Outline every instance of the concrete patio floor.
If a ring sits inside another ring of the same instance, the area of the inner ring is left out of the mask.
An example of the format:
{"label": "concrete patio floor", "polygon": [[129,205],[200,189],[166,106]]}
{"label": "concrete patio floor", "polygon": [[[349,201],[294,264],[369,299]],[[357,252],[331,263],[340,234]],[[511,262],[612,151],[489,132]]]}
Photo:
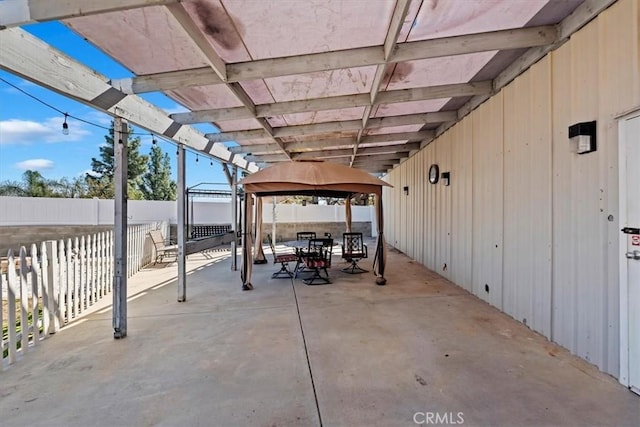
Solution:
{"label": "concrete patio floor", "polygon": [[[489,426],[548,425],[587,426],[640,426],[640,399],[609,376],[396,251],[388,251],[387,287],[375,286],[373,274],[348,275],[338,270],[345,265],[335,256],[332,285],[307,286],[299,279],[269,279],[278,266],[271,264],[253,266],[253,292],[242,292],[239,271],[231,271],[228,252],[220,251],[188,257],[187,303],[176,303],[175,265],[149,267],[129,280],[128,337],[120,341],[112,338],[111,311],[106,307],[65,328],[0,374],[0,425],[5,426],[175,426],[408,426],[433,423]],[[371,270],[370,259],[360,264]]]}

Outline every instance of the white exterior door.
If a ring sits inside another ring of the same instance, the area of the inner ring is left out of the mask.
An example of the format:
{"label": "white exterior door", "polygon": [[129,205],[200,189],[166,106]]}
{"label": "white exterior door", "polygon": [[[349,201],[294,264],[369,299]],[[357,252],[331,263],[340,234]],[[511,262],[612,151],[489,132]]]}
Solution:
{"label": "white exterior door", "polygon": [[[623,252],[620,269],[621,275],[621,332],[621,363],[621,381],[630,387],[632,391],[640,394],[640,112],[621,120],[620,125],[621,213],[622,228],[621,241],[621,248]],[[624,382],[625,372],[628,372],[628,379]],[[624,348],[625,340],[629,344]],[[627,316],[626,321],[624,317],[625,311]]]}

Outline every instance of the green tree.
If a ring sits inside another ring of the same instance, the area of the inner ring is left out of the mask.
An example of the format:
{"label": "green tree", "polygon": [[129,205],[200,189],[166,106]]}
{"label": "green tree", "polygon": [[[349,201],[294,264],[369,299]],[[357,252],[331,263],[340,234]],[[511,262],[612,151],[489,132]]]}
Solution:
{"label": "green tree", "polygon": [[[93,173],[86,175],[86,179],[89,189],[89,197],[112,198],[115,196],[114,185],[114,122],[112,121],[109,130],[109,134],[105,136],[105,144],[100,147],[100,159],[92,158],[91,166]],[[139,154],[141,142],[140,137],[131,137],[131,129],[127,124],[129,135],[127,143],[128,149],[127,153],[128,157],[128,180],[127,191],[129,199],[143,199],[143,194],[141,190],[142,182],[142,175],[146,172],[148,156]]]}
{"label": "green tree", "polygon": [[0,196],[9,196],[26,197],[26,192],[24,189],[23,183],[20,182],[7,180],[0,183]]}
{"label": "green tree", "polygon": [[150,152],[147,172],[143,174],[141,190],[146,200],[176,200],[176,196],[177,186],[175,181],[171,180],[171,171],[170,160],[168,154],[163,152],[161,148],[157,145],[153,145]]}
{"label": "green tree", "polygon": [[23,187],[25,191],[25,195],[28,197],[47,197],[52,196],[52,192],[50,186],[50,184],[38,171],[28,170],[23,173]]}
{"label": "green tree", "polygon": [[72,198],[84,198],[88,197],[88,185],[85,178],[81,177],[77,177],[71,179],[64,177],[58,180],[53,180],[49,182],[53,197]]}

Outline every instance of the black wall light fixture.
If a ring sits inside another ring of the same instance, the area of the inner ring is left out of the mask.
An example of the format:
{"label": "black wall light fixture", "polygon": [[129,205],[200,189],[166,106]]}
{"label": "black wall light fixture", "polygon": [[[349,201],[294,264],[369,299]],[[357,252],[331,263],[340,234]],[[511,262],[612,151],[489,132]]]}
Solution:
{"label": "black wall light fixture", "polygon": [[444,186],[449,186],[450,184],[450,172],[444,172],[442,173],[441,174],[441,180]]}
{"label": "black wall light fixture", "polygon": [[596,133],[597,135],[596,121],[589,122],[582,122],[569,126],[569,138],[574,147],[574,151],[578,154],[583,154],[596,151]]}
{"label": "black wall light fixture", "polygon": [[409,195],[409,188],[408,186],[404,186],[403,189],[404,194],[407,196]]}

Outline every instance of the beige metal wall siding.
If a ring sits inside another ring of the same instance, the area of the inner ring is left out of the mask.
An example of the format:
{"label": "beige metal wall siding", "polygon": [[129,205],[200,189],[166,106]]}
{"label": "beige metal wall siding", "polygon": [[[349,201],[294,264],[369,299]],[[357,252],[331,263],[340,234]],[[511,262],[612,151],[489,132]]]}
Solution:
{"label": "beige metal wall siding", "polygon": [[504,242],[503,265],[503,310],[507,313],[545,335],[550,335],[551,287],[551,126],[549,102],[551,98],[550,87],[550,60],[546,57],[504,90]]}
{"label": "beige metal wall siding", "polygon": [[[435,266],[434,270],[448,279],[451,279],[451,270],[449,269],[451,254],[451,187],[444,185],[441,176],[438,182],[434,187],[437,193],[436,217],[435,242]],[[451,135],[449,135],[440,143],[435,146],[437,156],[436,156],[440,174],[451,171]]]}
{"label": "beige metal wall siding", "polygon": [[473,187],[472,210],[473,214],[472,279],[473,293],[502,310],[503,226],[503,93],[499,92],[474,113],[473,122],[473,141],[472,145],[473,161]]}
{"label": "beige metal wall siding", "polygon": [[415,255],[414,259],[422,263],[424,259],[424,217],[425,219],[424,206],[425,195],[424,192],[425,188],[424,177],[424,168],[425,168],[423,159],[424,155],[424,151],[420,151],[413,157],[416,161],[416,165],[415,169],[416,177],[415,191],[416,195],[416,216],[415,221],[416,227],[414,231],[414,238],[416,239],[415,250]]}
{"label": "beige metal wall siding", "polygon": [[[608,118],[628,110],[640,104],[640,29],[640,0],[633,2],[625,2],[618,7],[610,9],[606,18],[598,21],[602,49],[599,52],[599,83],[615,96],[599,97],[598,108],[598,116]],[[604,163],[600,166],[605,173],[603,178],[608,184],[609,190],[603,196],[608,208],[605,213],[606,217],[612,216],[613,221],[606,221],[606,238],[608,258],[606,263],[605,282],[607,299],[605,308],[607,315],[604,319],[607,336],[603,343],[605,347],[604,359],[607,365],[614,367],[613,372],[619,371],[618,337],[619,323],[619,269],[618,269],[620,229],[617,219],[619,217],[617,184],[618,180],[618,125],[612,120],[610,126],[599,127],[599,138],[607,143],[598,148],[607,154],[603,159]],[[635,25],[616,25],[632,16],[637,16]],[[628,65],[633,58],[632,52],[638,52],[635,67]]]}
{"label": "beige metal wall siding", "polygon": [[[426,212],[425,224],[427,225],[425,240],[425,265],[432,270],[436,270],[435,259],[436,261],[436,230],[437,218],[438,196],[435,185],[425,185],[426,187],[427,202],[425,206]],[[426,162],[425,167],[429,169],[429,166],[437,161],[437,156],[436,149],[438,144],[431,143],[426,150]]]}
{"label": "beige metal wall siding", "polygon": [[467,290],[472,292],[472,241],[473,237],[472,228],[472,149],[472,117],[468,116],[449,132],[451,148],[451,184],[450,189],[452,197],[451,204],[451,261],[449,267],[451,275],[450,280]]}
{"label": "beige metal wall siding", "polygon": [[[408,173],[416,175],[416,192],[423,188],[423,200],[415,199],[413,207],[422,205],[422,215],[401,218],[414,220],[414,224],[398,230],[404,240],[413,230],[424,245],[420,254],[418,240],[409,255],[521,321],[526,319],[529,326],[613,375],[619,373],[619,339],[618,244],[619,234],[618,213],[617,124],[615,117],[640,105],[640,0],[620,0],[573,36],[571,40],[546,57],[415,156],[389,173],[389,181],[406,181]],[[583,155],[574,154],[568,136],[568,127],[574,123],[596,120],[598,128],[598,147],[596,152]],[[442,172],[451,170],[451,187],[428,184],[427,171],[431,163],[439,163]],[[406,199],[398,198],[392,209],[396,215],[410,206]],[[442,264],[447,261],[447,271],[442,271]]]}

